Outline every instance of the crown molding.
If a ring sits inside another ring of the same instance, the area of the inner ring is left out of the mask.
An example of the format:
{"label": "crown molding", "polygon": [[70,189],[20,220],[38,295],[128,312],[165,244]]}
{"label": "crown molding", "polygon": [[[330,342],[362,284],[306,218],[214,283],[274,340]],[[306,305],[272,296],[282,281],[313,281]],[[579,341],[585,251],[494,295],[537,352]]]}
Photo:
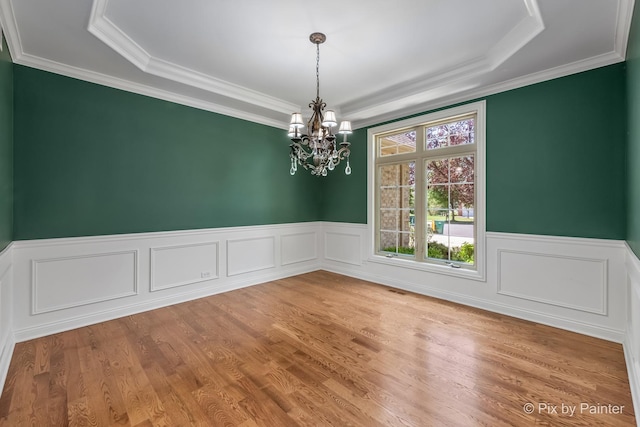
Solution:
{"label": "crown molding", "polygon": [[300,110],[298,105],[249,89],[173,63],[150,55],[149,53],[106,17],[106,11],[109,0],[94,0],[87,30],[138,68],[146,73],[188,85],[280,113],[287,114]]}
{"label": "crown molding", "polygon": [[105,15],[108,4],[108,0],[95,0],[93,3],[87,30],[100,40],[138,68],[145,71],[149,64],[151,57],[148,53],[125,33],[112,23]]}
{"label": "crown molding", "polygon": [[[427,91],[443,86],[482,75],[495,69],[513,55],[542,31],[545,27],[536,0],[524,0],[528,15],[521,20],[507,33],[485,54],[464,63],[460,63],[447,69],[389,89],[375,95],[342,105],[340,109],[343,115],[366,116],[380,109],[392,110],[395,104],[409,98],[412,104],[428,101],[429,95]],[[150,55],[146,51],[115,24],[106,17],[106,13],[109,0],[94,0],[88,30],[107,45],[144,72],[266,108],[275,111],[286,114],[292,111],[298,111],[298,106],[210,76],[205,74]]]}
{"label": "crown molding", "polygon": [[359,129],[398,119],[415,114],[424,112],[491,95],[574,74],[610,65],[625,61],[618,52],[612,51],[605,54],[538,72],[488,86],[477,88],[473,88],[452,94],[449,96],[441,97],[434,101],[421,104],[362,120],[353,120],[352,125],[353,129]]}
{"label": "crown molding", "polygon": [[160,89],[80,68],[67,65],[27,54],[23,54],[16,63],[89,82],[159,99],[208,111],[277,128],[284,128],[287,124],[281,121],[269,118],[264,116],[228,107],[218,104]]}

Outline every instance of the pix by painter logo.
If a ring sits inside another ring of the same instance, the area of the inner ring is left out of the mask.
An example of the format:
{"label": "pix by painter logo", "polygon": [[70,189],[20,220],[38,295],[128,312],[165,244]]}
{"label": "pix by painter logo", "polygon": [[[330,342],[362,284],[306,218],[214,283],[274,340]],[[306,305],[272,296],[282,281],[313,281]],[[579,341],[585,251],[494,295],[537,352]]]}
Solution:
{"label": "pix by painter logo", "polygon": [[539,402],[536,404],[528,402],[523,405],[523,411],[527,414],[531,414],[535,413],[542,414],[567,416],[571,417],[577,414],[622,414],[624,409],[624,405],[604,404],[592,404],[585,402],[576,405],[574,404],[570,404],[562,403],[558,405],[547,402]]}

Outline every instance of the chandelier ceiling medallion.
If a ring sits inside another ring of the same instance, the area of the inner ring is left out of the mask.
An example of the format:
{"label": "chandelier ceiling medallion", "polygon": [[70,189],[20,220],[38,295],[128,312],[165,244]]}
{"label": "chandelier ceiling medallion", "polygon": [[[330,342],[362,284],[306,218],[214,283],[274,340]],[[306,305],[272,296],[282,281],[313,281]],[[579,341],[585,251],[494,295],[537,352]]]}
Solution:
{"label": "chandelier ceiling medallion", "polygon": [[323,33],[312,33],[309,38],[312,43],[316,44],[316,99],[308,105],[313,111],[311,117],[307,124],[307,134],[303,133],[304,126],[301,113],[292,113],[288,135],[291,139],[291,167],[290,172],[292,176],[296,173],[298,165],[310,171],[312,175],[325,176],[337,166],[341,160],[346,160],[345,175],[351,175],[351,168],[349,162],[350,144],[347,140],[347,135],[352,133],[350,121],[342,121],[339,127],[338,133],[343,135],[343,141],[339,143],[339,149],[332,129],[337,125],[336,115],[333,110],[324,111],[326,106],[319,94],[319,45],[327,40]]}

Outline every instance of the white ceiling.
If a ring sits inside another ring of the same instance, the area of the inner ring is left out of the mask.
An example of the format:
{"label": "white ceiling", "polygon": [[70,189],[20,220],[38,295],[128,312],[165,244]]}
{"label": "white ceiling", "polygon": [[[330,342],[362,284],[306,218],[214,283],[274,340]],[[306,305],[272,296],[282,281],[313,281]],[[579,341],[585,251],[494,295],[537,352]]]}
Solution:
{"label": "white ceiling", "polygon": [[327,34],[327,41],[320,46],[320,95],[341,119],[352,119],[356,128],[468,99],[623,61],[625,54],[634,0],[325,0],[313,3],[303,0],[0,0],[0,19],[13,59],[17,63],[286,129],[290,114],[296,110],[309,117],[308,103],[315,98],[315,46],[308,39],[310,33],[318,31]]}

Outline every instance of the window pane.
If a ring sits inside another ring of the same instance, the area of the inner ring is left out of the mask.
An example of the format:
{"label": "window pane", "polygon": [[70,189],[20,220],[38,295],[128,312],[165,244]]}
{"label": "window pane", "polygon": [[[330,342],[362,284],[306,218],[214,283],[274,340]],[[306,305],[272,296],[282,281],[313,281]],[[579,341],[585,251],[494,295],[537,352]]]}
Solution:
{"label": "window pane", "polygon": [[411,186],[405,187],[401,189],[401,199],[403,206],[406,206],[409,207],[412,211],[415,206],[415,201],[414,192],[415,188],[412,184]]}
{"label": "window pane", "polygon": [[474,118],[471,118],[429,127],[425,131],[426,149],[429,150],[445,147],[475,143]]}
{"label": "window pane", "polygon": [[415,202],[415,162],[409,162],[400,164],[381,166],[379,170],[379,186],[377,194],[379,205],[378,219],[379,223],[379,251],[413,256],[415,244],[414,232],[415,228],[414,206]]}
{"label": "window pane", "polygon": [[443,239],[432,239],[427,242],[427,248],[426,255],[427,253],[427,258],[436,259],[447,261],[449,260],[449,249],[446,241],[442,243]]}
{"label": "window pane", "polygon": [[381,230],[398,231],[398,209],[380,209],[380,226]]}
{"label": "window pane", "polygon": [[387,232],[382,232],[380,235],[380,242],[381,252],[397,254],[398,255],[413,257],[414,256],[415,240],[415,236],[413,232],[406,233],[404,232],[397,233]]}
{"label": "window pane", "polygon": [[380,208],[394,208],[398,206],[400,198],[399,192],[398,192],[397,188],[393,187],[394,188],[380,188]]}
{"label": "window pane", "polygon": [[380,250],[384,252],[388,252],[397,253],[398,243],[398,233],[394,232],[380,231]]}
{"label": "window pane", "polygon": [[465,156],[461,157],[451,158],[449,162],[450,174],[450,181],[453,183],[474,183],[474,156],[470,156]]}
{"label": "window pane", "polygon": [[426,257],[428,258],[472,265],[475,263],[474,251],[475,237],[475,219],[474,215],[475,189],[473,182],[474,176],[474,156],[463,156],[426,162],[427,175],[426,180],[427,219],[426,242]]}
{"label": "window pane", "polygon": [[427,171],[427,184],[440,183],[449,183],[449,159],[437,159],[439,160],[428,161],[426,169]]}
{"label": "window pane", "polygon": [[386,156],[398,154],[416,152],[416,130],[409,131],[385,136],[379,138],[379,156]]}

